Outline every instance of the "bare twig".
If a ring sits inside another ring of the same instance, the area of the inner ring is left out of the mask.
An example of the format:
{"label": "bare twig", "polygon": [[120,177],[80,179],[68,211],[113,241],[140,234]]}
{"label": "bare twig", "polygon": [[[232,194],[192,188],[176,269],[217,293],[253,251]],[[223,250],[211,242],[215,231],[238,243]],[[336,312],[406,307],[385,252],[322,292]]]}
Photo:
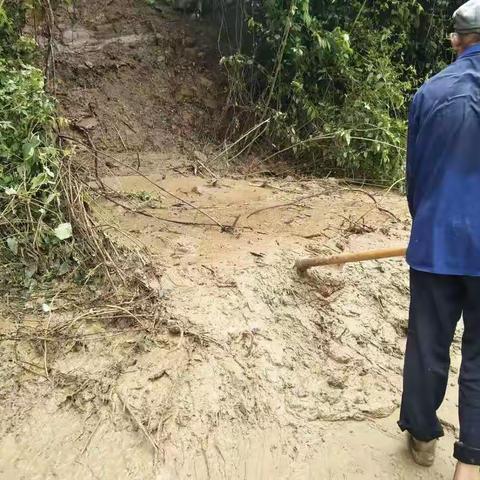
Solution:
{"label": "bare twig", "polygon": [[341,191],[348,191],[352,192],[361,193],[368,196],[368,197],[372,199],[375,204],[376,207],[380,212],[385,213],[389,215],[394,219],[400,223],[400,219],[392,212],[379,205],[377,200],[374,195],[367,191],[360,189],[353,189],[347,188],[349,189],[344,189]]}
{"label": "bare twig", "polygon": [[202,167],[216,180],[217,180],[220,178],[199,158],[199,155],[195,155],[194,153],[196,162]]}
{"label": "bare twig", "polygon": [[246,218],[248,219],[253,216],[265,211],[273,209],[286,207],[291,206],[295,206],[300,204],[304,201],[313,198],[323,195],[326,191],[321,191],[323,192],[313,194],[306,196],[300,198],[291,202],[280,204],[278,204],[267,207],[262,208],[255,211],[249,214]]}
{"label": "bare twig", "polygon": [[271,184],[266,181],[265,181],[261,184],[249,183],[249,185],[254,187],[261,188],[268,188],[286,193],[290,193],[297,194],[303,193],[297,190],[293,190],[281,188]]}
{"label": "bare twig", "polygon": [[39,376],[48,380],[49,380],[49,378],[45,376],[45,374],[37,372],[23,364],[25,362],[21,362],[17,360],[16,363],[19,367],[28,372],[34,375]]}
{"label": "bare twig", "polygon": [[85,135],[90,146],[94,154],[94,167],[95,177],[99,185],[102,189],[105,189],[105,186],[99,174],[99,160],[97,152],[97,150],[89,133],[87,129],[83,128],[77,126],[78,129]]}
{"label": "bare twig", "polygon": [[113,244],[105,237],[97,231],[94,221],[89,214],[88,209],[78,177],[72,172],[71,163],[67,158],[62,164],[62,171],[60,177],[60,185],[66,199],[65,203],[70,220],[75,226],[78,236],[84,239],[83,244],[83,255],[90,258],[97,257],[97,265],[105,265],[105,272],[113,286],[114,284],[109,271],[109,267],[113,267],[120,278],[125,282],[125,277],[123,273],[123,268],[118,265],[112,255],[115,252],[110,252],[110,248]]}
{"label": "bare twig", "polygon": [[240,143],[252,133],[254,132],[267,123],[270,122],[271,118],[268,118],[253,127],[243,135],[237,140],[219,153],[212,161],[213,162],[214,162],[223,156],[229,151],[233,148]]}
{"label": "bare twig", "polygon": [[[270,206],[259,209],[251,213],[246,217],[247,219],[255,215],[271,209],[282,208],[292,206],[300,205],[303,201],[320,196],[326,193],[325,189],[324,191],[310,195],[302,197],[294,201]],[[398,221],[401,221],[393,213],[388,210],[384,208],[379,206],[377,201],[373,194],[364,190],[358,189],[345,188],[338,191],[341,192],[352,192],[361,193],[366,195],[373,200],[376,208],[380,211],[388,214]],[[363,219],[364,215],[359,220]]]}
{"label": "bare twig", "polygon": [[325,232],[319,232],[319,233],[307,235],[300,235],[301,238],[307,239],[309,240],[320,237],[324,237],[328,239],[331,239],[330,235],[329,237]]}
{"label": "bare twig", "polygon": [[137,133],[137,132],[133,126],[128,122],[125,119],[121,118],[120,117],[120,121],[126,125],[133,133]]}
{"label": "bare twig", "polygon": [[146,180],[151,184],[168,195],[183,203],[188,206],[197,211],[208,218],[219,227],[224,231],[226,227],[207,212],[196,206],[190,202],[169,191],[135,168],[129,165],[110,154],[97,149],[92,145],[89,147],[83,143],[77,140],[70,137],[62,136],[81,144],[87,148],[91,149],[95,154],[95,152],[106,157],[120,165],[134,172]]}
{"label": "bare twig", "polygon": [[121,142],[123,147],[126,152],[128,151],[128,149],[122,136],[119,130],[115,124],[115,123],[112,122],[112,125],[116,132]]}
{"label": "bare twig", "polygon": [[296,143],[271,154],[265,158],[262,159],[260,163],[265,163],[274,158],[280,155],[296,148],[302,145],[322,140],[327,140],[335,138],[339,133],[332,133],[330,134],[320,135],[313,137],[307,139]]}
{"label": "bare twig", "polygon": [[131,417],[135,423],[145,436],[146,438],[151,444],[154,450],[155,454],[158,454],[159,448],[155,440],[151,435],[146,429],[142,423],[136,415],[129,404],[122,396],[118,391],[117,395],[125,410]]}
{"label": "bare twig", "polygon": [[91,433],[80,453],[79,456],[80,457],[86,452],[90,445],[93,439],[99,428],[102,421],[102,418],[100,418],[95,427]]}
{"label": "bare twig", "polygon": [[232,230],[235,229],[235,228],[239,221],[241,217],[240,213],[236,218],[231,227]]}
{"label": "bare twig", "polygon": [[121,203],[111,197],[104,192],[100,192],[103,197],[110,202],[132,213],[136,214],[168,223],[172,223],[181,225],[198,226],[217,226],[213,223],[206,223],[185,221],[166,218],[151,214],[147,212],[140,210],[135,209]]}

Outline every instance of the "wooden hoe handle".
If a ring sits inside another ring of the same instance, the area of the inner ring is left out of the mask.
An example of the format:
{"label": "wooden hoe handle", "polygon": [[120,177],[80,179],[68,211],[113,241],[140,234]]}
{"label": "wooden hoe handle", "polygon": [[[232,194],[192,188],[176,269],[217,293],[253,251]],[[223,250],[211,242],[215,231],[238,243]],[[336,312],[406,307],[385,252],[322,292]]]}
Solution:
{"label": "wooden hoe handle", "polygon": [[345,254],[327,257],[316,257],[312,258],[298,259],[295,264],[296,267],[299,272],[303,272],[313,267],[351,263],[360,262],[370,260],[399,257],[405,257],[407,250],[406,248],[392,248],[390,249],[383,249],[357,253],[351,254]]}

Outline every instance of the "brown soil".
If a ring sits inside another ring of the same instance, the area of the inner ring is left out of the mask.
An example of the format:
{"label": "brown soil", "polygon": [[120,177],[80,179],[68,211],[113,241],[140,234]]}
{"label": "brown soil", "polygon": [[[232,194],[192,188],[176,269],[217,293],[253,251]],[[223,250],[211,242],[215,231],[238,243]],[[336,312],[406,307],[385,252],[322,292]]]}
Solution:
{"label": "brown soil", "polygon": [[[222,104],[223,81],[218,71],[215,45],[203,22],[195,22],[165,9],[161,14],[140,1],[112,1],[103,3],[80,2],[73,27],[63,13],[59,20],[63,39],[58,52],[58,87],[63,113],[77,125],[69,134],[86,140],[86,129],[94,145],[135,167],[139,161],[142,177],[121,166],[101,164],[100,172],[113,200],[145,212],[139,215],[105,200],[98,200],[98,214],[102,222],[114,225],[118,241],[150,251],[159,281],[156,287],[162,314],[154,328],[132,329],[90,318],[82,322],[73,311],[62,309],[62,295],[26,299],[23,305],[5,303],[0,321],[0,417],[0,479],[360,479],[450,479],[452,471],[451,449],[456,431],[456,394],[453,387],[440,414],[447,430],[436,465],[430,471],[411,464],[403,435],[396,429],[401,385],[401,372],[407,320],[408,272],[402,260],[392,260],[321,269],[300,277],[292,267],[296,257],[400,245],[407,241],[409,226],[404,197],[377,191],[365,192],[333,180],[247,178],[225,173],[224,166],[211,162],[218,114]],[[25,323],[43,330],[66,318],[79,326],[75,337],[45,352],[46,341],[18,338],[18,332]],[[228,228],[221,229],[206,215],[167,194],[166,190],[188,201]],[[92,154],[80,148],[77,161],[92,164]],[[459,343],[455,343],[453,374],[458,367]],[[53,309],[42,313],[44,302]]]}

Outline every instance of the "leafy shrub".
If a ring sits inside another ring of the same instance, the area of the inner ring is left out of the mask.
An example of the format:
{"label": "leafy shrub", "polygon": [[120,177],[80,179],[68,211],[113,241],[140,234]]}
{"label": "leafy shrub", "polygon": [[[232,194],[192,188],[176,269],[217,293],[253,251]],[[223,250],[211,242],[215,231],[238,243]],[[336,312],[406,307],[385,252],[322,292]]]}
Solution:
{"label": "leafy shrub", "polygon": [[4,265],[9,261],[22,263],[33,272],[50,261],[55,254],[53,247],[71,238],[71,227],[64,217],[59,184],[60,164],[63,153],[56,145],[54,130],[56,118],[56,107],[54,101],[45,93],[43,71],[27,63],[35,55],[35,44],[30,40],[22,37],[9,12],[19,12],[19,6],[9,8],[0,0],[0,213],[0,256]]}
{"label": "leafy shrub", "polygon": [[250,35],[244,38],[236,53],[222,59],[230,78],[232,104],[236,109],[253,111],[256,121],[270,119],[264,136],[279,152],[287,152],[311,170],[392,181],[402,177],[405,156],[406,114],[410,96],[420,82],[443,67],[452,58],[445,42],[449,26],[449,17],[463,1],[429,0],[263,0],[249,9],[245,19]]}
{"label": "leafy shrub", "polygon": [[[27,219],[39,229],[33,246],[38,247],[47,240],[42,227],[52,220],[51,210],[58,211],[58,195],[56,187],[61,152],[56,148],[51,128],[55,118],[55,106],[43,91],[43,72],[32,66],[22,65],[13,68],[11,63],[0,59],[0,109],[1,115],[0,128],[0,203],[5,224],[10,216],[15,217],[15,221],[10,227]],[[13,236],[10,240],[15,243],[19,242]]]}

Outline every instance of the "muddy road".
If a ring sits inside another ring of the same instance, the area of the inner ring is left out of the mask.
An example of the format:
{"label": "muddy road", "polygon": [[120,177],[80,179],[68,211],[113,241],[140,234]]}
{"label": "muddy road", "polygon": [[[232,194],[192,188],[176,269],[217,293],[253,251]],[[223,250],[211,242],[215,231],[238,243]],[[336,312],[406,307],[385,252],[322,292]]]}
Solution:
{"label": "muddy road", "polygon": [[[0,326],[0,479],[182,479],[358,479],[450,479],[452,467],[451,452],[456,423],[456,380],[452,382],[441,416],[447,431],[435,466],[427,471],[410,463],[404,436],[396,428],[401,388],[402,355],[406,338],[408,295],[408,269],[401,259],[319,269],[300,277],[292,267],[296,257],[404,245],[409,237],[409,222],[405,199],[397,194],[350,185],[331,179],[301,178],[292,172],[275,177],[262,175],[262,159],[253,159],[242,170],[216,160],[225,84],[219,70],[215,36],[203,20],[193,20],[165,8],[153,9],[143,1],[115,0],[94,5],[84,0],[58,16],[57,89],[62,112],[71,121],[70,135],[87,140],[111,157],[102,156],[95,175],[92,151],[77,147],[77,162],[90,166],[91,179],[100,176],[114,202],[99,197],[95,206],[101,223],[112,225],[111,235],[128,247],[148,250],[152,261],[160,314],[154,328],[121,330],[90,317],[88,321],[65,309],[43,311],[44,297],[1,307]],[[28,322],[41,328],[67,317],[83,335],[47,354],[33,342],[15,335],[21,322]],[[459,343],[455,342],[453,374],[458,370]]]}

